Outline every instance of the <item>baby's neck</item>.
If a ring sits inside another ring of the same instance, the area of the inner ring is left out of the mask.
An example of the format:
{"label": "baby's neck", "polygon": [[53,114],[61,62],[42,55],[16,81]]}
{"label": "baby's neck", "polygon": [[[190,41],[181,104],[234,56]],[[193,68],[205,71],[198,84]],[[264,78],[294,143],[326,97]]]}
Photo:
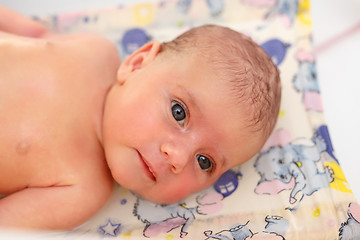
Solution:
{"label": "baby's neck", "polygon": [[101,98],[103,99],[102,105],[98,112],[98,114],[96,114],[97,117],[95,121],[95,132],[99,142],[102,148],[104,148],[103,139],[103,126],[104,114],[108,97],[109,93],[114,86],[115,84],[111,85],[110,85],[104,94],[105,95]]}

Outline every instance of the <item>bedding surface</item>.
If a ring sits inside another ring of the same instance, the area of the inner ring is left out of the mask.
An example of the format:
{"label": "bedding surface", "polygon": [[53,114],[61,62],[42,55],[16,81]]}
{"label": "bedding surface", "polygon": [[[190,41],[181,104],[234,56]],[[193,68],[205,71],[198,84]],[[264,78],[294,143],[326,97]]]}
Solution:
{"label": "bedding surface", "polygon": [[123,59],[149,40],[168,41],[192,27],[208,23],[228,26],[249,36],[262,46],[280,70],[282,85],[282,101],[277,126],[261,151],[251,160],[226,172],[212,187],[191,196],[179,203],[168,205],[154,204],[136,196],[121,186],[117,186],[110,201],[97,215],[81,226],[71,231],[55,234],[73,238],[155,239],[237,239],[360,239],[360,206],[357,204],[340,166],[341,161],[336,158],[324,116],[317,79],[316,62],[312,41],[312,27],[309,0],[157,0],[134,4],[129,4],[91,11],[61,14],[52,16],[41,16],[35,17],[54,31],[67,33],[83,31],[100,33],[115,43]]}

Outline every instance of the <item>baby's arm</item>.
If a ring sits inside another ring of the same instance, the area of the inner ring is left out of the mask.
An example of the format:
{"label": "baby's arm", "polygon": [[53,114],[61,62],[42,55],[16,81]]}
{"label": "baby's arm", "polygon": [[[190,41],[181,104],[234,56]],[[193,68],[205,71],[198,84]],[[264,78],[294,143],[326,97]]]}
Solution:
{"label": "baby's arm", "polygon": [[[103,206],[109,197],[111,190],[106,192],[100,190],[92,189],[91,186],[59,186],[40,188],[28,188],[10,195],[0,200],[0,227],[7,227],[35,228],[39,229],[70,229],[84,222]],[[108,190],[105,185],[103,190]]]}
{"label": "baby's arm", "polygon": [[2,31],[22,36],[30,37],[34,37],[36,38],[45,36],[49,31],[44,26],[37,22],[27,17],[10,10],[1,6],[0,7],[0,31]]}

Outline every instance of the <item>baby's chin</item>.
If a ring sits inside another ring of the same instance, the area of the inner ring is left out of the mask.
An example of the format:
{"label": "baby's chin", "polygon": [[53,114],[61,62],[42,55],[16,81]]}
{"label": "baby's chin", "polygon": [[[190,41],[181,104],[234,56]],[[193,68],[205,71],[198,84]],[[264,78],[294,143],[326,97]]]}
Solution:
{"label": "baby's chin", "polygon": [[135,195],[154,203],[161,204],[171,204],[179,202],[188,196],[190,194],[184,195],[186,194],[170,193],[172,194],[167,193],[163,193],[153,192],[151,193],[149,192],[145,194],[133,192]]}

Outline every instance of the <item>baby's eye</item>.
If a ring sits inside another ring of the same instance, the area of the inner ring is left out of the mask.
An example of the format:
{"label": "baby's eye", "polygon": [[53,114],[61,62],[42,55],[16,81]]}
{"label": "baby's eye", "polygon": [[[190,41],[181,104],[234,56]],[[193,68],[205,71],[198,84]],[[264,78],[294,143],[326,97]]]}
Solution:
{"label": "baby's eye", "polygon": [[212,171],[213,167],[213,165],[212,161],[208,158],[202,155],[197,155],[196,157],[198,162],[201,169],[205,171]]}
{"label": "baby's eye", "polygon": [[186,112],[183,106],[179,103],[175,101],[173,101],[171,105],[172,105],[171,108],[172,114],[175,120],[182,126],[184,125],[186,118]]}

